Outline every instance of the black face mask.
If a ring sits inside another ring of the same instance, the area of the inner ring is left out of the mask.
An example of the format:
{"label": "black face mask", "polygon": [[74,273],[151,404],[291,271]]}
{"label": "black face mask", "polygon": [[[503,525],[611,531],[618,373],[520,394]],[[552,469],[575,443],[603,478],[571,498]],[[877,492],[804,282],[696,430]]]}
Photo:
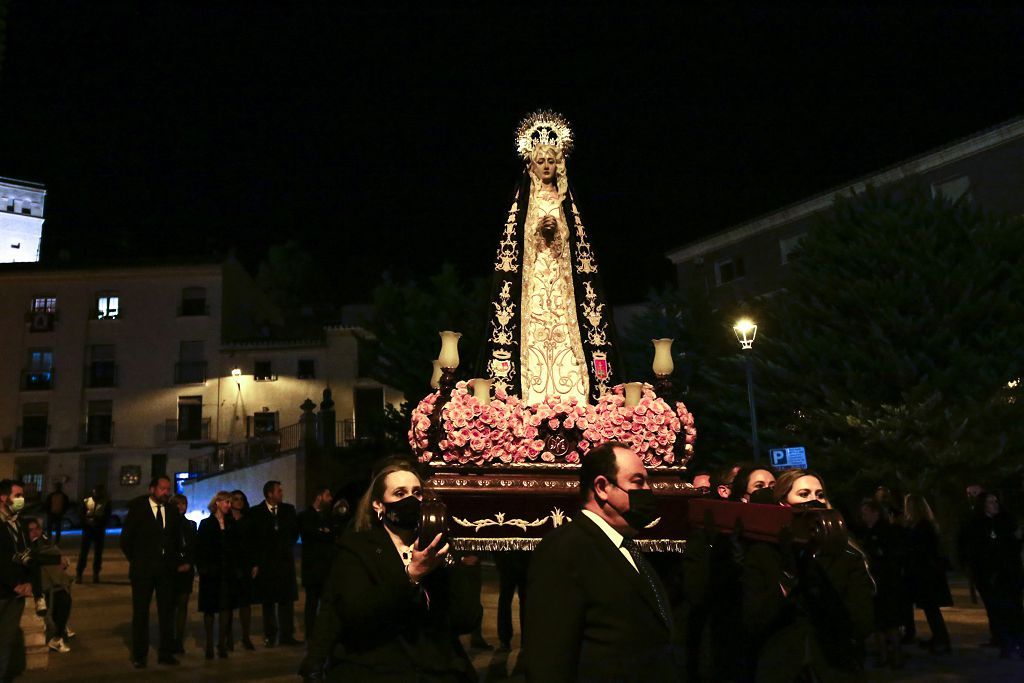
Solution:
{"label": "black face mask", "polygon": [[652,490],[648,489],[623,489],[616,484],[612,484],[627,493],[629,500],[629,510],[619,513],[630,527],[638,532],[645,528],[658,517],[657,510],[657,501]]}
{"label": "black face mask", "polygon": [[411,495],[394,502],[383,503],[384,507],[383,522],[395,531],[413,531],[417,529],[420,523],[421,516],[420,511],[421,501],[415,496]]}
{"label": "black face mask", "polygon": [[798,509],[827,509],[827,505],[825,502],[814,499],[800,503],[792,504],[791,507]]}

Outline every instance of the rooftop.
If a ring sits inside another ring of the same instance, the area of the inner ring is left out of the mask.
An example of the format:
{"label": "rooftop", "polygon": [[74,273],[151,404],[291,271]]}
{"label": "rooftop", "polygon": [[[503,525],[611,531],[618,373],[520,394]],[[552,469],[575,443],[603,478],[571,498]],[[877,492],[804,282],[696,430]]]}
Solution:
{"label": "rooftop", "polygon": [[960,139],[853,181],[831,189],[746,222],[735,225],[719,232],[669,251],[666,255],[675,264],[681,263],[714,250],[734,244],[779,225],[791,222],[831,207],[837,196],[859,193],[869,186],[881,186],[930,171],[990,149],[1024,136],[1024,117],[1019,117]]}

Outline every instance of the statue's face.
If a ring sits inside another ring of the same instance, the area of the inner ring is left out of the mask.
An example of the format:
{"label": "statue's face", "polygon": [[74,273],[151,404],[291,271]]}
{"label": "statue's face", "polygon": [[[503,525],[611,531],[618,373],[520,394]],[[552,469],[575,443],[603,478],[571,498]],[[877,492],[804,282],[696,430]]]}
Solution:
{"label": "statue's face", "polygon": [[555,181],[557,162],[554,152],[551,151],[541,150],[532,157],[531,163],[532,169],[535,175],[540,178],[543,183],[550,184]]}

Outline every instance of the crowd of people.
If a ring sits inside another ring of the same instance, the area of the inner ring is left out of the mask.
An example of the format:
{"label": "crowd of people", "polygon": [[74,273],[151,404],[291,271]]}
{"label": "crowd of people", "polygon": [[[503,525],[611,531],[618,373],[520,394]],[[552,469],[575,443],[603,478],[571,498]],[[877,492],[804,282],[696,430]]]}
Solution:
{"label": "crowd of people", "polygon": [[[869,655],[877,666],[903,667],[905,645],[916,642],[936,657],[952,648],[941,608],[952,604],[941,532],[927,499],[914,493],[899,497],[883,486],[845,517],[852,532],[838,544],[797,543],[786,528],[771,542],[746,538],[740,525],[730,532],[710,527],[692,530],[684,555],[645,554],[633,539],[658,517],[658,502],[641,459],[626,445],[612,441],[593,448],[580,466],[581,511],[542,539],[535,551],[513,550],[493,553],[499,577],[498,634],[501,650],[510,651],[514,632],[512,599],[518,593],[522,649],[518,662],[529,681],[752,681],[857,680]],[[442,533],[426,538],[419,527],[425,484],[413,463],[393,459],[377,469],[354,511],[326,485],[318,488],[302,513],[286,502],[280,481],[266,482],[261,503],[250,507],[244,491],[217,491],[198,526],[185,516],[189,503],[164,475],[151,480],[148,494],[130,503],[119,544],[128,561],[132,601],[131,664],[148,667],[151,605],[155,597],[158,624],[157,663],[174,667],[185,652],[192,594],[202,618],[206,659],[227,658],[235,648],[234,620],[240,621],[240,647],[252,651],[252,605],[260,605],[264,647],[307,645],[298,673],[307,681],[474,681],[477,677],[459,636],[470,635],[471,645],[483,648],[480,556],[453,552]],[[21,519],[25,491],[18,481],[0,481],[0,517],[8,533],[0,535],[0,668],[5,681],[18,669],[17,629],[26,599],[47,619],[49,648],[69,653],[72,581],[51,520]],[[1024,637],[1022,531],[995,494],[972,484],[956,532],[956,558],[987,610],[992,644],[1005,657],[1021,654]],[[696,495],[739,504],[784,506],[798,513],[833,508],[823,478],[812,471],[740,463],[719,471],[693,476]],[[110,500],[99,486],[83,500],[83,542],[75,573],[81,583],[90,548],[94,553],[93,580],[98,582],[101,560]],[[305,643],[296,638],[294,607],[302,581]],[[931,637],[917,640],[914,608],[923,611]],[[49,513],[68,506],[59,489]],[[296,572],[295,551],[301,537],[301,570]]]}

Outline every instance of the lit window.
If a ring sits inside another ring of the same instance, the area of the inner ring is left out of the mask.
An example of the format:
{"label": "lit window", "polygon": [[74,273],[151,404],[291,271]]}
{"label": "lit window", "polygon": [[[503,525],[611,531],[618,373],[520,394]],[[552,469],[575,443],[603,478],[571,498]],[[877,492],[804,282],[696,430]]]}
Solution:
{"label": "lit window", "polygon": [[718,261],[715,265],[716,283],[719,286],[744,277],[745,273],[744,261],[740,256],[734,259],[727,259]]}
{"label": "lit window", "polygon": [[97,319],[116,319],[119,314],[119,296],[115,294],[102,294],[97,297],[96,310]]}
{"label": "lit window", "polygon": [[799,245],[805,234],[800,234],[791,236],[779,240],[781,259],[781,264],[786,264],[800,257]]}
{"label": "lit window", "polygon": [[277,376],[273,374],[272,365],[272,361],[256,361],[254,364],[254,371],[253,373],[255,381],[273,381],[277,380]]}
{"label": "lit window", "polygon": [[33,313],[56,313],[56,297],[41,296],[33,298],[31,309]]}

